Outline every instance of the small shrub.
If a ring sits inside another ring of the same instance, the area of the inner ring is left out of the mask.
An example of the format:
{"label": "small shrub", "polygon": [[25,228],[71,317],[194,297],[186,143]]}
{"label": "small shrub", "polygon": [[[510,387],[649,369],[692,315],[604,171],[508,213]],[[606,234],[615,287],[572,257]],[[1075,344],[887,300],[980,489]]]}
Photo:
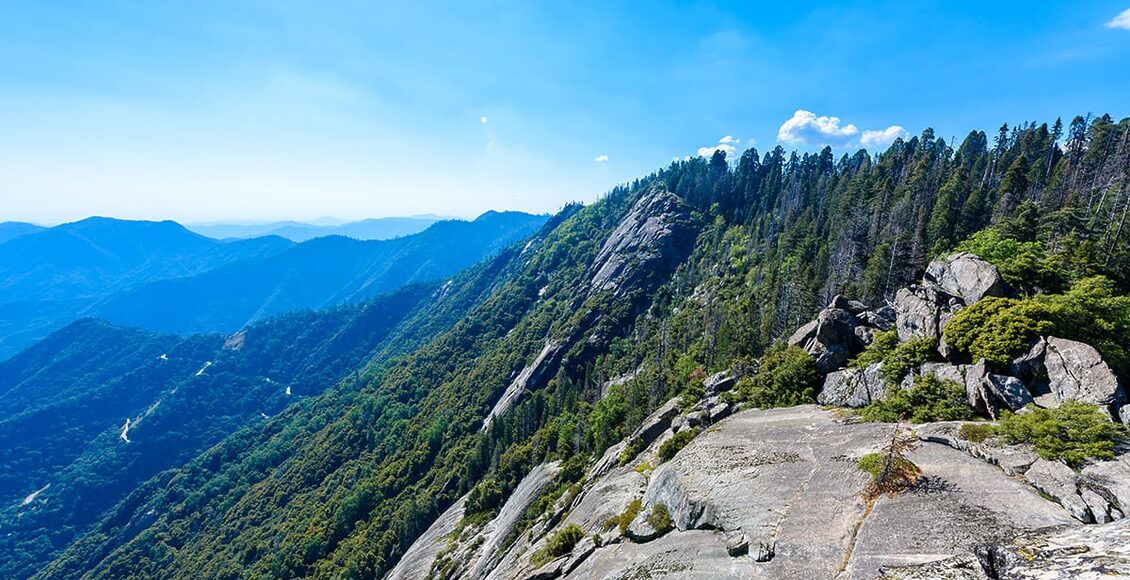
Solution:
{"label": "small shrub", "polygon": [[665,533],[673,528],[673,523],[668,509],[665,503],[660,502],[653,505],[651,510],[646,518],[648,523],[660,534]]}
{"label": "small shrub", "polygon": [[1115,444],[1118,439],[1125,436],[1125,429],[1120,425],[1113,423],[1098,406],[1075,401],[1064,402],[1058,409],[1043,409],[1030,406],[1028,412],[1017,414],[1005,412],[998,423],[997,433],[1010,443],[1030,443],[1034,446],[1038,455],[1046,460],[1061,460],[1073,467],[1077,467],[1089,459],[1113,459]]}
{"label": "small shrub", "polygon": [[482,481],[473,488],[469,494],[465,506],[465,517],[481,514],[492,514],[501,504],[504,498],[504,493],[499,483],[493,478],[487,478]]}
{"label": "small shrub", "polygon": [[984,442],[994,434],[994,430],[993,426],[987,423],[963,423],[959,429],[959,437],[970,442],[979,444]]}
{"label": "small shrub", "polygon": [[947,344],[971,356],[973,360],[984,359],[998,368],[1007,366],[1011,360],[1028,349],[1032,340],[1051,331],[1054,327],[1053,320],[1057,307],[1029,300],[1020,300],[996,297],[987,297],[962,310],[944,327],[943,335]]}
{"label": "small shrub", "polygon": [[865,455],[858,460],[859,469],[871,475],[872,479],[864,493],[867,498],[874,498],[884,494],[895,494],[913,487],[921,474],[921,470],[904,455],[917,447],[917,439],[911,434],[903,434],[899,426],[896,426],[891,439],[882,451]]}
{"label": "small shrub", "polygon": [[660,447],[658,451],[660,458],[664,461],[670,460],[700,432],[696,429],[689,429],[680,431],[664,442]]}
{"label": "small shrub", "polygon": [[630,501],[623,512],[621,513],[617,522],[621,535],[626,535],[628,527],[637,516],[642,508],[642,503],[640,499],[637,498]]}
{"label": "small shrub", "polygon": [[913,339],[897,345],[882,359],[883,365],[880,370],[881,375],[889,385],[898,385],[912,368],[919,366],[923,363],[938,359],[938,339],[930,337]]}
{"label": "small shrub", "polygon": [[814,359],[805,351],[798,347],[779,344],[771,348],[761,359],[758,372],[752,377],[743,378],[736,387],[740,399],[760,408],[783,407],[815,402],[816,391],[819,384],[819,378]]}
{"label": "small shrub", "polygon": [[647,474],[652,472],[655,470],[655,466],[650,463],[648,460],[634,467],[634,471],[641,474]]}
{"label": "small shrub", "polygon": [[880,332],[874,334],[870,345],[854,359],[849,365],[849,367],[863,369],[872,364],[882,362],[898,347],[899,343],[897,332],[893,330],[890,331]]}
{"label": "small shrub", "polygon": [[622,466],[626,465],[630,462],[643,451],[645,447],[644,443],[641,439],[633,437],[628,442],[621,453],[619,460],[619,464]]}
{"label": "small shrub", "polygon": [[907,391],[897,387],[885,400],[872,403],[860,411],[860,416],[864,421],[893,422],[908,420],[914,423],[949,420],[966,420],[972,418],[972,410],[968,405],[964,388],[953,381],[943,380],[931,375],[922,375],[915,378],[912,389]]}
{"label": "small shrub", "polygon": [[531,556],[530,561],[534,566],[538,567],[570,552],[573,548],[585,535],[583,529],[574,524],[570,524],[554,533],[543,547],[538,550]]}

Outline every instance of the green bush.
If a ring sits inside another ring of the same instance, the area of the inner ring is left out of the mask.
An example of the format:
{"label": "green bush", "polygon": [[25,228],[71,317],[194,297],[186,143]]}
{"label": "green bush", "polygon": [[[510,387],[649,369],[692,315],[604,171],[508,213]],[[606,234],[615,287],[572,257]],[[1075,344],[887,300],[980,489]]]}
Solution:
{"label": "green bush", "polygon": [[658,451],[660,458],[664,461],[670,460],[700,432],[696,429],[689,429],[680,431],[664,442],[660,447]]}
{"label": "green bush", "polygon": [[739,399],[761,408],[783,407],[814,402],[819,381],[819,377],[814,360],[807,352],[798,347],[776,344],[761,358],[758,372],[752,377],[742,378],[736,387]]}
{"label": "green bush", "polygon": [[[857,463],[859,469],[871,475],[872,481],[867,495],[876,496],[882,493],[896,493],[911,487],[921,473],[920,468],[910,460],[900,455],[891,455],[881,452],[877,452],[863,455]],[[888,459],[891,463],[890,469],[884,472]]]}
{"label": "green bush", "polygon": [[619,459],[619,463],[621,466],[626,465],[630,462],[644,450],[645,446],[643,441],[639,438],[633,437],[627,443],[621,453]]}
{"label": "green bush", "polygon": [[861,410],[860,415],[864,421],[895,422],[905,420],[915,423],[949,420],[964,420],[972,418],[972,409],[968,406],[965,389],[954,381],[943,380],[931,375],[923,375],[915,378],[913,386],[909,391],[896,387],[886,400],[874,402]]}
{"label": "green bush", "polygon": [[494,512],[501,504],[504,498],[502,489],[498,482],[493,478],[486,478],[474,487],[472,489],[465,504],[465,517],[481,514],[489,514]]}
{"label": "green bush", "polygon": [[978,444],[982,443],[994,434],[994,429],[992,425],[987,423],[963,423],[959,429],[959,437],[965,440]]}
{"label": "green bush", "polygon": [[984,359],[994,366],[1001,367],[1008,365],[1011,360],[1027,350],[1032,340],[1053,330],[1054,326],[1055,307],[1030,300],[1020,300],[996,297],[986,297],[972,305],[959,311],[955,317],[944,327],[943,336],[947,344],[971,356],[973,360]]}
{"label": "green bush", "polygon": [[946,326],[943,334],[947,344],[971,356],[973,360],[984,358],[999,369],[1028,349],[1033,339],[1050,334],[1087,343],[1098,349],[1108,363],[1123,377],[1130,373],[1130,297],[1116,295],[1113,283],[1105,277],[1095,276],[1079,280],[1064,294],[1040,295],[1026,299],[1013,299],[989,297],[961,310]]}
{"label": "green bush", "polygon": [[938,345],[937,338],[917,338],[899,344],[883,358],[883,365],[880,370],[881,376],[891,385],[898,385],[910,370],[926,362],[937,360],[939,356],[937,351]]}
{"label": "green bush", "polygon": [[849,366],[853,368],[865,368],[871,364],[883,362],[899,345],[899,340],[896,330],[874,333],[871,344],[852,361]]}
{"label": "green bush", "polygon": [[1005,412],[999,422],[997,431],[1008,443],[1029,443],[1034,445],[1038,456],[1048,460],[1062,460],[1069,465],[1077,467],[1088,459],[1113,459],[1116,440],[1125,436],[1125,429],[1120,425],[1113,423],[1103,410],[1097,406],[1075,401],[1064,402],[1058,409],[1044,409],[1029,405],[1027,412],[1016,414]]}
{"label": "green bush", "polygon": [[1015,288],[1027,292],[1055,290],[1062,287],[1064,278],[1054,260],[1048,256],[1041,243],[1033,241],[1022,242],[1006,235],[994,228],[989,228],[974,234],[957,246],[956,250],[970,252],[992,263],[997,267],[1005,281]]}
{"label": "green bush", "polygon": [[575,524],[570,524],[556,532],[550,538],[545,545],[533,554],[530,561],[534,566],[538,567],[570,552],[573,548],[585,535],[583,529]]}
{"label": "green bush", "polygon": [[674,526],[668,509],[665,503],[660,502],[653,505],[647,517],[647,521],[651,527],[661,534],[671,530]]}
{"label": "green bush", "polygon": [[641,499],[637,498],[630,501],[623,512],[621,513],[617,522],[621,535],[626,535],[628,527],[637,516],[642,508],[642,504]]}

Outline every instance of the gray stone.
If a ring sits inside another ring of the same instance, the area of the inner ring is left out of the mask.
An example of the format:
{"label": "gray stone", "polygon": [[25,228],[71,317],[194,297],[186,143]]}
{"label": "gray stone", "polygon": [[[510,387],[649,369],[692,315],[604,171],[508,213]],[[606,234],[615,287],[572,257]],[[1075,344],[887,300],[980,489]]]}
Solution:
{"label": "gray stone", "polygon": [[885,399],[887,392],[887,385],[880,373],[883,363],[874,363],[862,369],[854,368],[849,368],[831,372],[825,376],[824,385],[817,397],[818,404],[857,408],[866,406],[872,402]]}
{"label": "gray stone", "polygon": [[937,292],[931,289],[916,286],[899,289],[894,298],[894,308],[896,315],[896,328],[900,341],[907,341],[918,338],[940,338],[942,324],[941,315],[948,305]]}
{"label": "gray stone", "polygon": [[1055,337],[1048,337],[1044,363],[1050,387],[1057,403],[1074,400],[1104,406],[1117,406],[1126,402],[1126,396],[1115,375],[1096,349],[1084,343]]}
{"label": "gray stone", "polygon": [[482,430],[486,429],[494,418],[502,416],[517,402],[526,391],[541,388],[555,372],[566,349],[566,343],[562,341],[547,341],[542,350],[533,361],[522,370],[510,383],[500,399],[496,403],[483,422]]}
{"label": "gray stone", "polygon": [[992,546],[988,555],[997,578],[1022,579],[1078,579],[1123,578],[1130,577],[1130,520],[1122,520],[1113,523],[1064,529],[1052,529],[1033,532],[1008,542]]}
{"label": "gray stone", "polygon": [[982,395],[986,409],[991,417],[998,418],[1002,410],[1018,411],[1028,404],[1033,402],[1032,396],[1023,382],[1014,377],[987,373],[982,381]]}
{"label": "gray stone", "polygon": [[855,300],[851,300],[841,295],[836,295],[830,303],[830,308],[835,308],[845,310],[854,315],[858,315],[868,310],[867,306],[860,302]]}
{"label": "gray stone", "polygon": [[725,537],[727,553],[732,557],[739,557],[749,554],[749,542],[744,533],[738,529],[733,531],[726,532]]}
{"label": "gray stone", "polygon": [[713,424],[723,419],[731,414],[732,408],[730,404],[722,402],[710,409],[710,423]]}
{"label": "gray stone", "polygon": [[675,396],[650,414],[632,435],[630,439],[638,439],[646,445],[651,443],[670,427],[674,418],[679,414],[681,399]]}
{"label": "gray stone", "polygon": [[1095,521],[1087,505],[1079,495],[1075,472],[1069,467],[1061,462],[1038,459],[1024,474],[1025,479],[1034,487],[1057,501],[1074,517],[1084,523],[1091,523]]}
{"label": "gray stone", "polygon": [[986,296],[1006,296],[1011,292],[997,268],[990,263],[973,254],[966,252],[961,252],[946,258],[932,261],[927,267],[923,280],[924,285],[932,286],[950,295],[961,299],[968,306]]}
{"label": "gray stone", "polygon": [[1044,361],[1047,343],[1043,337],[1036,338],[1025,353],[1012,360],[1009,366],[1009,374],[1018,378],[1026,383],[1030,383],[1035,380],[1043,374]]}
{"label": "gray stone", "polygon": [[1130,465],[1128,465],[1125,456],[1112,461],[1098,461],[1087,465],[1080,471],[1087,487],[1100,490],[1104,496],[1109,497],[1112,504],[1116,504],[1124,510],[1130,506]]}
{"label": "gray stone", "polygon": [[874,336],[877,331],[874,327],[860,325],[852,329],[856,339],[861,345],[866,346],[870,345],[874,341]]}
{"label": "gray stone", "polygon": [[[816,319],[800,327],[788,340],[789,344],[804,349],[813,356],[820,372],[827,373],[841,367],[856,353],[862,350],[863,344],[857,336],[854,330],[860,323],[851,312],[843,308],[837,308],[835,299],[833,304],[819,312]],[[841,303],[845,302],[841,297],[837,297]]]}
{"label": "gray stone", "polygon": [[703,382],[704,389],[708,395],[715,394],[731,390],[735,385],[737,381],[736,375],[730,371],[721,371],[706,378]]}
{"label": "gray stone", "polygon": [[587,535],[578,541],[567,557],[567,561],[564,566],[563,572],[567,574],[574,570],[598,548],[592,535]]}
{"label": "gray stone", "polygon": [[1093,517],[1095,522],[1100,524],[1114,521],[1110,514],[1110,505],[1105,499],[1093,490],[1086,488],[1079,489],[1079,495],[1088,508]]}

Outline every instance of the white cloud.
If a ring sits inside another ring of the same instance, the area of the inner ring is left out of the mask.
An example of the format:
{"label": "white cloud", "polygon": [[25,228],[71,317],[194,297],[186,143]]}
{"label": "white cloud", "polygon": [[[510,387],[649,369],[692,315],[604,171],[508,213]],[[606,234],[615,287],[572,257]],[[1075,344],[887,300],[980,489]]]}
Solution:
{"label": "white cloud", "polygon": [[725,152],[728,159],[732,159],[736,153],[736,148],[732,145],[725,143],[718,143],[720,144],[710,147],[700,147],[697,152],[697,155],[703,157],[711,157],[717,151],[721,151]]}
{"label": "white cloud", "polygon": [[598,156],[594,158],[594,162],[599,163],[603,163],[609,161],[609,156],[607,155],[598,155]]}
{"label": "white cloud", "polygon": [[1130,8],[1122,12],[1105,24],[1106,27],[1116,29],[1130,30]]}
{"label": "white cloud", "polygon": [[480,123],[485,124],[489,123],[488,122],[488,118],[485,116],[481,116],[480,119]]}
{"label": "white cloud", "polygon": [[[710,158],[717,151],[721,151],[725,153],[728,159],[734,159],[738,151],[736,146],[742,141],[730,135],[726,135],[719,139],[716,145],[700,147],[697,151],[696,156],[705,157]],[[687,156],[688,161],[691,157]]]}
{"label": "white cloud", "polygon": [[904,128],[898,125],[893,125],[881,130],[864,130],[860,140],[860,144],[865,147],[884,147],[890,144],[898,138],[906,138],[909,134]]}
{"label": "white cloud", "polygon": [[845,146],[850,142],[855,139],[859,132],[856,126],[852,124],[841,126],[839,117],[818,116],[807,110],[797,110],[791,118],[781,125],[777,138],[779,142],[795,146],[812,144],[817,145]]}

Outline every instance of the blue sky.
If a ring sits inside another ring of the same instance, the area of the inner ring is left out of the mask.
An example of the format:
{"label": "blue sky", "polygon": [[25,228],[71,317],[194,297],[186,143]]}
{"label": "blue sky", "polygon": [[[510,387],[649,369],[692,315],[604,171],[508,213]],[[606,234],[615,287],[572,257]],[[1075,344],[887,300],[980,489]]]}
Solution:
{"label": "blue sky", "polygon": [[421,213],[470,216],[491,208],[551,212],[569,200],[591,201],[615,184],[640,176],[683,156],[722,145],[739,152],[749,146],[812,149],[827,141],[846,151],[864,144],[873,150],[904,131],[914,134],[931,125],[941,137],[962,136],[970,129],[1091,112],[1130,116],[1130,8],[1130,2],[858,2],[850,3],[656,2],[240,2],[68,2],[4,0],[0,40],[0,218],[52,223],[93,215],[184,220],[353,218]]}

